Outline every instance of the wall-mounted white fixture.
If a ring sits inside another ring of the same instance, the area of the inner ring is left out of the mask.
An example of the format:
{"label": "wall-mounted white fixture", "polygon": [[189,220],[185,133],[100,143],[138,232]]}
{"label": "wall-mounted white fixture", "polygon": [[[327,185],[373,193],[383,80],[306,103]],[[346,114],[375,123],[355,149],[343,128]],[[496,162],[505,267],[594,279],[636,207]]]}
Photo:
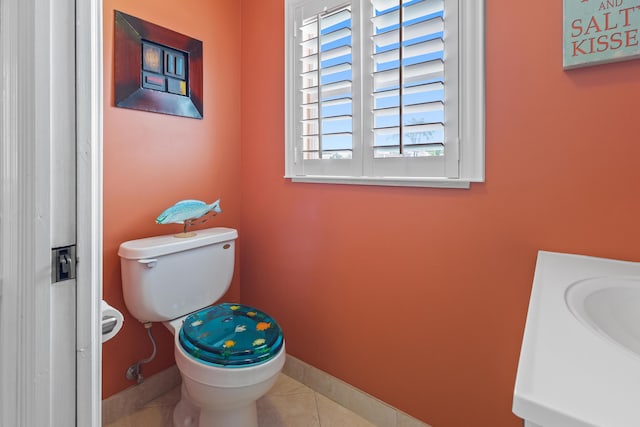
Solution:
{"label": "wall-mounted white fixture", "polygon": [[538,256],[514,392],[513,412],[525,420],[526,427],[638,427],[640,421],[640,263],[540,251]]}
{"label": "wall-mounted white fixture", "polygon": [[111,306],[103,300],[101,300],[101,311],[102,341],[103,343],[111,339],[119,332],[123,325],[124,318],[121,312]]}

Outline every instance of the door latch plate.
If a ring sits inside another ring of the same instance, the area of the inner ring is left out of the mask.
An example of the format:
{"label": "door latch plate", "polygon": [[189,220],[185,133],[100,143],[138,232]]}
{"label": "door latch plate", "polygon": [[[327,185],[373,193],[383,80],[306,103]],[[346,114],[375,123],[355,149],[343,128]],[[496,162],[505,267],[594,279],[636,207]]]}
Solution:
{"label": "door latch plate", "polygon": [[52,282],[55,283],[72,279],[75,279],[76,275],[76,246],[74,245],[52,249]]}

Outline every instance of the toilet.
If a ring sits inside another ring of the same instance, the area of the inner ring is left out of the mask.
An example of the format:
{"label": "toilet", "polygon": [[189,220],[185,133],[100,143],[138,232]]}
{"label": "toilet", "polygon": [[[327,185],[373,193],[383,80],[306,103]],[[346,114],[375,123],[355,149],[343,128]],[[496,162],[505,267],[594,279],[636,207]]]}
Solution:
{"label": "toilet", "polygon": [[256,401],[273,386],[285,362],[285,344],[282,332],[276,321],[261,310],[241,304],[224,303],[213,305],[229,288],[233,273],[235,257],[235,241],[238,235],[235,229],[218,227],[196,231],[194,236],[182,238],[177,235],[165,235],[129,241],[121,244],[118,253],[121,259],[122,281],[125,303],[130,313],[142,323],[161,322],[174,334],[174,350],[176,363],[182,377],[181,399],[174,411],[174,426],[179,427],[257,427]]}

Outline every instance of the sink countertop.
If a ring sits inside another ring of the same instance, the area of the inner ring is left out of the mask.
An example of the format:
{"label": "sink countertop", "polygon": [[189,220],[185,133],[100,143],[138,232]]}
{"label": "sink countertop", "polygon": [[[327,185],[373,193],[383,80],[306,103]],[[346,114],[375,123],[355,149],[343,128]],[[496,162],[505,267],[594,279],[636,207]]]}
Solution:
{"label": "sink countertop", "polygon": [[570,311],[565,300],[565,292],[569,286],[579,280],[595,277],[610,276],[640,277],[640,263],[541,251],[538,255],[514,391],[513,412],[519,417],[545,427],[640,427],[640,357],[606,340],[582,324]]}

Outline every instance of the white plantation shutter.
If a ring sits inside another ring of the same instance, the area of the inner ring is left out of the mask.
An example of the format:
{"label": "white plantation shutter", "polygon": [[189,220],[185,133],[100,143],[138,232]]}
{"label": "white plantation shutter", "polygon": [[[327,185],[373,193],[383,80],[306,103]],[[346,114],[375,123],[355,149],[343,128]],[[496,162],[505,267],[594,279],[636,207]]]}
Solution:
{"label": "white plantation shutter", "polygon": [[400,156],[443,155],[444,138],[444,22],[443,18],[444,2],[440,0],[406,2],[401,6],[399,2],[387,0],[374,0],[373,33],[373,71],[374,157]]}
{"label": "white plantation shutter", "polygon": [[354,121],[358,120],[359,106],[354,104],[360,100],[359,79],[354,80],[359,69],[353,62],[359,55],[359,50],[354,44],[354,40],[360,40],[353,33],[354,20],[351,3],[343,2],[331,5],[327,2],[321,2],[320,7],[307,6],[297,9],[295,27],[295,48],[297,57],[296,72],[291,78],[296,80],[296,88],[293,94],[297,107],[296,118],[293,124],[295,128],[297,172],[303,174],[314,174],[351,175],[359,165],[358,161],[353,162],[354,152],[359,153],[359,147],[354,147]]}
{"label": "white plantation shutter", "polygon": [[286,104],[287,176],[300,181],[308,181],[374,184],[467,187],[470,181],[484,181],[484,0],[353,0],[349,2],[314,0],[287,0],[287,23]]}
{"label": "white plantation shutter", "polygon": [[445,100],[452,99],[449,95],[456,93],[457,77],[457,64],[454,57],[448,57],[445,53],[446,49],[457,49],[456,20],[445,21],[445,0],[371,0],[369,35],[371,43],[369,60],[371,96],[370,146],[364,162],[366,175],[373,176],[440,177],[458,177],[458,158],[456,120],[456,108],[445,109]]}
{"label": "white plantation shutter", "polygon": [[301,78],[301,87],[302,139],[303,159],[351,158],[353,146],[352,135],[352,76],[351,15],[350,6],[335,11],[322,13],[303,20],[300,30],[300,44],[302,69]]}

